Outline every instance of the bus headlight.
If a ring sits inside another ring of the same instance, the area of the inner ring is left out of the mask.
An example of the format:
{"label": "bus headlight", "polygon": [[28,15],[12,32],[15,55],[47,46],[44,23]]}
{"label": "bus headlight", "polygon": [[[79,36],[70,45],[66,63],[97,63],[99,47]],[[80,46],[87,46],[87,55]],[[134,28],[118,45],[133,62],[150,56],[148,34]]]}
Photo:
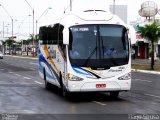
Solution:
{"label": "bus headlight", "polygon": [[82,78],[81,78],[72,74],[68,74],[68,76],[69,80],[74,81],[82,81],[84,79]]}
{"label": "bus headlight", "polygon": [[132,72],[128,73],[118,78],[118,80],[127,80],[131,79],[131,73]]}

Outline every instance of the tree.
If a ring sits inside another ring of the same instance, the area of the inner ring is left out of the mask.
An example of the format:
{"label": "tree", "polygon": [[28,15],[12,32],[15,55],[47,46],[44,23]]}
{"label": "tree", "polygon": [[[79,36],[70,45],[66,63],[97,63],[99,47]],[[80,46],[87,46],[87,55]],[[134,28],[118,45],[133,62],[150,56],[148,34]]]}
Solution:
{"label": "tree", "polygon": [[35,36],[35,40],[38,44],[39,36],[37,33]]}
{"label": "tree", "polygon": [[144,38],[151,42],[151,70],[154,70],[154,56],[155,58],[154,53],[154,44],[157,43],[160,37],[160,24],[157,22],[155,21],[150,24],[146,24],[140,31],[139,29],[139,32],[143,38]]}
{"label": "tree", "polygon": [[4,42],[4,46],[5,45],[9,46],[9,54],[11,54],[11,48],[13,44],[13,40],[8,39]]}

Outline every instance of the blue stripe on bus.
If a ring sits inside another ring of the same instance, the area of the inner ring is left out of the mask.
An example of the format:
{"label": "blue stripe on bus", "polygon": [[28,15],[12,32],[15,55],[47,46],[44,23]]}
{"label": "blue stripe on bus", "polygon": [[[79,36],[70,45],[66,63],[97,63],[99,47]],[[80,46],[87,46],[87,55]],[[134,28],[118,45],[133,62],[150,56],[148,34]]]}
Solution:
{"label": "blue stripe on bus", "polygon": [[[42,53],[41,53],[40,49],[38,52],[39,52],[39,65],[43,66],[40,63],[41,62],[45,63],[49,70],[51,71],[52,74],[52,76],[56,76],[54,78],[55,81],[57,79],[58,81],[59,77],[58,75],[52,67],[46,60]],[[54,73],[54,75],[53,74]],[[42,67],[43,68],[43,67]],[[46,71],[47,72],[47,71]],[[53,72],[53,73],[52,73]],[[47,73],[48,74],[48,73]],[[56,77],[56,78],[55,78]]]}
{"label": "blue stripe on bus", "polygon": [[95,76],[88,71],[80,67],[78,67],[72,66],[73,69],[76,73],[86,75],[94,77],[92,76]]}
{"label": "blue stripe on bus", "polygon": [[[56,79],[55,77],[51,75],[46,71],[46,77],[53,80],[57,80]],[[39,70],[42,74],[43,72],[43,67],[39,62]]]}

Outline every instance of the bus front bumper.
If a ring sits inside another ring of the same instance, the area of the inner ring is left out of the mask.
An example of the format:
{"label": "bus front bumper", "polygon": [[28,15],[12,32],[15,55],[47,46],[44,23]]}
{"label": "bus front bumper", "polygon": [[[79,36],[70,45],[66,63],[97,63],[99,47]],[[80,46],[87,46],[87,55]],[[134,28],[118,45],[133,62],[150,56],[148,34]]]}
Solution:
{"label": "bus front bumper", "polygon": [[75,81],[70,81],[68,84],[68,91],[71,92],[94,92],[94,91],[96,92],[105,91],[103,92],[107,91],[105,92],[110,91],[127,91],[131,89],[131,80],[125,80],[121,81],[117,80],[119,81],[101,81],[91,82]]}

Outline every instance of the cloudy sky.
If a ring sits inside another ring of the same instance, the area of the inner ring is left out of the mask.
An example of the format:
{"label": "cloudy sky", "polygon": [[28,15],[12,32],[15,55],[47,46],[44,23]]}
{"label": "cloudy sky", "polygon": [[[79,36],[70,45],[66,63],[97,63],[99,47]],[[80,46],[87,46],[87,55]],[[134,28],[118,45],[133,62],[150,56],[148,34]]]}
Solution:
{"label": "cloudy sky", "polygon": [[[0,10],[0,38],[2,38],[3,25],[4,23],[4,36],[11,35],[11,30],[12,32],[11,25],[12,27],[10,15],[13,19],[14,29],[14,35],[19,36],[19,38],[28,36],[28,35],[33,33],[33,21],[32,23],[33,17],[33,9],[35,13],[35,22],[39,17],[38,23],[38,27],[41,25],[50,24],[57,20],[62,16],[64,9],[68,8],[70,0],[0,0],[0,5],[1,3]],[[72,0],[73,2],[73,10],[81,10],[95,8],[101,8],[107,10],[109,9],[109,5],[113,4],[113,0]],[[147,0],[115,0],[117,5],[128,5],[128,22],[133,21],[139,18],[138,11],[140,8],[141,3],[142,3]],[[45,10],[49,7],[53,8],[47,11]],[[159,0],[154,0],[157,4]],[[35,24],[35,30],[34,30],[36,33],[36,26]],[[26,3],[29,2],[30,6]],[[45,13],[43,12],[46,11]]]}

